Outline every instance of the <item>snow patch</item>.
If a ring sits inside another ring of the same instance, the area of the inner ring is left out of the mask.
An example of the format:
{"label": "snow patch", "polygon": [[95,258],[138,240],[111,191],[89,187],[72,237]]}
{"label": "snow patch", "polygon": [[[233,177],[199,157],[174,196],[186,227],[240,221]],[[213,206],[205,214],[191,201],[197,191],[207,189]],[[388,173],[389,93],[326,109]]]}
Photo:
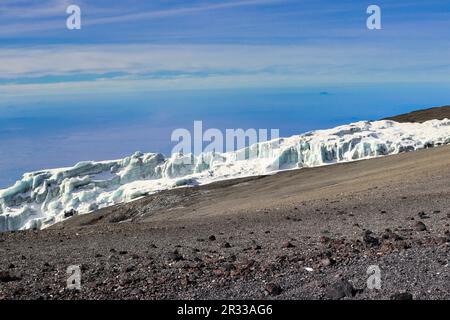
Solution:
{"label": "snow patch", "polygon": [[[75,212],[83,214],[122,202],[127,202],[158,191],[177,187],[204,184],[215,181],[273,173],[278,171],[304,167],[311,167],[401,153],[450,143],[450,119],[428,121],[424,123],[399,123],[387,120],[371,122],[363,121],[326,130],[318,130],[295,136],[259,143],[235,152],[223,153],[206,153],[198,155],[173,155],[169,159],[158,153],[136,153],[132,156],[117,160],[96,162],[90,161],[80,162],[73,167],[56,169],[27,173],[11,187],[0,191],[0,231],[31,229],[41,229],[63,220]],[[243,154],[251,156],[243,158]]]}

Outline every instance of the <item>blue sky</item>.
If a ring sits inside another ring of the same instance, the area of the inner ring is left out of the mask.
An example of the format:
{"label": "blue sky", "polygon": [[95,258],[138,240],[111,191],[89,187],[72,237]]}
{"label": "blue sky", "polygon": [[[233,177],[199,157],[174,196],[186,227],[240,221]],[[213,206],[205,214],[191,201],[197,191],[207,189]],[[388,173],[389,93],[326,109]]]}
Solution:
{"label": "blue sky", "polygon": [[[229,128],[278,128],[283,136],[363,119],[374,119],[418,108],[450,103],[450,1],[269,0],[154,0],[150,1],[74,0],[0,0],[0,188],[10,184],[26,171],[71,165],[82,160],[97,160],[123,157],[137,150],[171,152],[170,132],[176,127],[191,127],[194,120],[203,120],[206,127]],[[82,30],[66,30],[66,7],[71,4],[80,5],[82,13]],[[382,30],[371,31],[366,28],[367,7],[372,4],[380,5],[382,12]]]}
{"label": "blue sky", "polygon": [[[176,0],[134,1],[98,0],[94,1],[50,0],[39,1],[17,0],[2,0],[0,7],[0,93],[13,95],[26,90],[28,94],[60,92],[98,91],[137,90],[195,88],[274,87],[301,86],[313,84],[411,82],[448,82],[450,43],[450,1],[392,1],[256,0],[236,0],[180,1]],[[69,31],[65,28],[66,8],[70,4],[80,5],[82,12],[82,30]],[[374,3],[381,7],[383,31],[371,31],[366,28],[366,7]]]}

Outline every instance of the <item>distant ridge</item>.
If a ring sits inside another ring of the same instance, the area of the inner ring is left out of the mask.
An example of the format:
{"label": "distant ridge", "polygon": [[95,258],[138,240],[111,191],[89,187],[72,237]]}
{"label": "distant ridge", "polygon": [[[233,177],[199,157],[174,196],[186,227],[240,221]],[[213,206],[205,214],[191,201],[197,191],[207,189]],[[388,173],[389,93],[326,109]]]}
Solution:
{"label": "distant ridge", "polygon": [[382,119],[385,120],[392,120],[398,122],[417,122],[421,123],[426,121],[435,119],[440,120],[447,118],[450,119],[450,106],[435,107],[427,109],[419,110],[408,113]]}

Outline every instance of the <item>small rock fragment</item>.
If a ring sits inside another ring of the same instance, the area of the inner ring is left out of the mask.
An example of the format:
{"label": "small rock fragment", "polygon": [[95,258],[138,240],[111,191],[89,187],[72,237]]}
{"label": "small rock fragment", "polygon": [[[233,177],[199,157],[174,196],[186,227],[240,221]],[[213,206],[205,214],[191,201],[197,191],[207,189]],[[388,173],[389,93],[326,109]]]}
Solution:
{"label": "small rock fragment", "polygon": [[225,248],[231,248],[231,247],[230,243],[226,242],[223,244],[224,249]]}
{"label": "small rock fragment", "polygon": [[285,248],[292,248],[296,246],[294,245],[289,241],[284,241],[282,247]]}
{"label": "small rock fragment", "polygon": [[182,255],[176,250],[174,251],[169,253],[168,256],[169,259],[175,261],[180,261],[184,259]]}
{"label": "small rock fragment", "polygon": [[6,283],[7,282],[18,281],[22,279],[18,276],[8,271],[0,271],[0,282]]}
{"label": "small rock fragment", "polygon": [[429,218],[425,212],[423,211],[422,211],[418,213],[419,218],[421,219],[425,219]]}
{"label": "small rock fragment", "polygon": [[346,280],[342,280],[329,287],[326,293],[326,296],[328,299],[337,300],[341,299],[345,297],[353,297],[356,293],[356,291],[352,284]]}
{"label": "small rock fragment", "polygon": [[270,283],[265,286],[265,291],[270,295],[274,296],[278,295],[282,293],[282,289],[279,285],[272,283]]}
{"label": "small rock fragment", "polygon": [[380,243],[378,239],[373,236],[372,235],[372,231],[368,230],[366,230],[363,236],[363,240],[366,244],[367,245],[372,247],[379,246]]}
{"label": "small rock fragment", "polygon": [[322,262],[320,262],[323,267],[327,267],[334,264],[336,262],[332,259],[328,258],[325,258],[320,261]]}
{"label": "small rock fragment", "polygon": [[413,300],[413,295],[411,293],[405,292],[401,292],[403,293],[398,293],[394,294],[391,296],[391,300]]}
{"label": "small rock fragment", "polygon": [[420,231],[426,231],[427,229],[426,225],[423,222],[419,221],[415,223],[414,228],[415,230]]}

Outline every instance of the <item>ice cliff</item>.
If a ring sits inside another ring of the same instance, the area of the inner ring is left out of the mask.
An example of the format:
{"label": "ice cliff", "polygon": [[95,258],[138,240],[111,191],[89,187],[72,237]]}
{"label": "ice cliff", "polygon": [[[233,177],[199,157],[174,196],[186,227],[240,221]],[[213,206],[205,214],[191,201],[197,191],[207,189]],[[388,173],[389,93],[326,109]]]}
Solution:
{"label": "ice cliff", "polygon": [[204,184],[219,180],[272,173],[281,170],[305,167],[311,167],[388,155],[450,143],[450,119],[428,121],[424,123],[399,123],[391,121],[362,121],[326,130],[313,131],[300,135],[259,143],[238,151],[227,153],[207,153],[196,156],[176,154],[167,159],[161,154],[138,152],[131,156],[120,160],[95,162],[90,161],[77,163],[74,167],[46,170],[24,174],[22,179],[16,182],[14,186],[0,191],[0,231],[17,230],[35,228],[44,228],[75,214],[84,214],[106,206],[129,201],[160,190],[189,185]]}

